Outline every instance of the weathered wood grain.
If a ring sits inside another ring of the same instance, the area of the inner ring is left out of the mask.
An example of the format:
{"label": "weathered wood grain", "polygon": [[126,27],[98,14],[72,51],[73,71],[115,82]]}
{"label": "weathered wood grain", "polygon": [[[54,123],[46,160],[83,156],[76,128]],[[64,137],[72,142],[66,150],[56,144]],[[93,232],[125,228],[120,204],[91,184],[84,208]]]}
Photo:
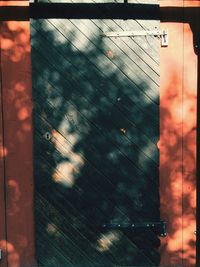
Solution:
{"label": "weathered wood grain", "polygon": [[[104,223],[112,221],[125,222],[136,221],[140,222],[150,220],[159,221],[159,199],[158,154],[157,143],[159,136],[159,68],[158,59],[159,41],[155,38],[151,38],[149,42],[149,50],[145,48],[145,40],[125,38],[118,39],[114,38],[105,39],[100,36],[104,31],[113,30],[142,29],[144,25],[137,21],[97,20],[66,20],[53,19],[32,21],[31,31],[32,35],[32,42],[34,109],[35,141],[35,164],[36,212],[37,256],[40,263],[47,267],[56,266],[103,266],[154,266],[159,264],[159,255],[157,251],[159,241],[155,233],[150,230],[145,232],[125,230],[110,230],[101,228]],[[160,26],[158,22],[152,22],[152,25]]]}

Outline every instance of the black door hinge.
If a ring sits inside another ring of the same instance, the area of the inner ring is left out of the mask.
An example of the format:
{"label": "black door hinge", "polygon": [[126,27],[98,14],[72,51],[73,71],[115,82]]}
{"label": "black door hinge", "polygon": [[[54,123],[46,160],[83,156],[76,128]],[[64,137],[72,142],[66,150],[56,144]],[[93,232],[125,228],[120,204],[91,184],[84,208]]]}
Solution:
{"label": "black door hinge", "polygon": [[128,230],[137,231],[144,230],[148,230],[148,229],[153,231],[158,235],[162,237],[166,237],[167,235],[167,224],[165,221],[161,221],[159,222],[120,222],[113,222],[104,224],[101,226],[105,229],[111,229]]}

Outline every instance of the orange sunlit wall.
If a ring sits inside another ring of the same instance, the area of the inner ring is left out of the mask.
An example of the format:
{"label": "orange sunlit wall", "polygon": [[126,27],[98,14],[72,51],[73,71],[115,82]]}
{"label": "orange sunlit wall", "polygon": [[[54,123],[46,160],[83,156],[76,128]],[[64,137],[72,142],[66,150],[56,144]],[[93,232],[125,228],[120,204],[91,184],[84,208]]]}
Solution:
{"label": "orange sunlit wall", "polygon": [[197,56],[195,55],[193,43],[193,33],[190,25],[184,17],[184,11],[189,7],[200,7],[200,1],[166,0],[160,0],[161,7],[178,7],[182,8],[183,19],[185,19],[185,23],[181,22],[169,22],[161,23],[161,27],[169,30],[169,46],[165,48],[161,48],[161,74],[160,131],[160,185],[161,207],[161,218],[167,221],[168,227],[168,233],[167,237],[162,239],[161,254],[161,265],[176,265],[188,267],[195,265],[196,251],[195,245],[196,238],[195,234],[196,226],[195,209],[196,211],[196,127],[197,95]]}
{"label": "orange sunlit wall", "polygon": [[[197,78],[197,59],[193,47],[193,35],[189,23],[180,23],[170,22],[161,23],[161,27],[169,30],[169,46],[161,49],[161,86],[160,117],[161,133],[159,146],[160,150],[160,176],[161,218],[168,222],[168,236],[162,239],[161,254],[161,266],[180,265],[187,267],[194,266],[195,262],[195,233],[196,227],[195,223],[196,183],[196,164],[195,160],[196,148],[196,112]],[[0,267],[10,267],[31,266],[35,265],[34,252],[33,186],[32,151],[32,121],[31,117],[32,109],[31,86],[30,35],[29,22],[10,22],[0,22],[0,64],[1,68],[0,97],[1,114],[0,121],[0,247],[3,251],[3,257],[0,263]],[[200,7],[200,1],[168,0],[160,0],[161,7],[170,6],[185,8],[192,6]],[[0,1],[0,5],[28,5],[28,1]]]}
{"label": "orange sunlit wall", "polygon": [[[34,240],[33,207],[33,199],[32,138],[32,121],[31,74],[30,47],[30,35],[29,22],[19,21],[4,21],[0,23],[0,42],[1,87],[0,138],[0,247],[2,250],[2,259],[0,262],[0,267],[9,267],[36,266],[34,259]],[[0,6],[11,5],[29,5],[28,1],[0,1]]]}

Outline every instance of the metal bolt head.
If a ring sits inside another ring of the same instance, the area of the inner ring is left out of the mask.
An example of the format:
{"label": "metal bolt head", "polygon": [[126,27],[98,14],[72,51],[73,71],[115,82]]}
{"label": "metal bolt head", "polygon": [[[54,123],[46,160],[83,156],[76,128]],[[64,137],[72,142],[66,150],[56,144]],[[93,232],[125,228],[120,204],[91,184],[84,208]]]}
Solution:
{"label": "metal bolt head", "polygon": [[123,134],[126,134],[126,129],[124,128],[120,128],[120,132]]}
{"label": "metal bolt head", "polygon": [[167,235],[166,233],[163,233],[159,236],[164,237],[168,236]]}

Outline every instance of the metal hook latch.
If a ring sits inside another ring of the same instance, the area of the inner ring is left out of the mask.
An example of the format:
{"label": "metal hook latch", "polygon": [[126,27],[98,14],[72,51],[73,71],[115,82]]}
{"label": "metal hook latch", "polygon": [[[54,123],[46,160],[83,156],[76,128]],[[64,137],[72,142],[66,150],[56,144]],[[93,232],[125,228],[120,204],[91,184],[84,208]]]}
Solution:
{"label": "metal hook latch", "polygon": [[167,47],[168,45],[168,30],[163,30],[163,32],[161,36],[161,46],[163,47]]}

